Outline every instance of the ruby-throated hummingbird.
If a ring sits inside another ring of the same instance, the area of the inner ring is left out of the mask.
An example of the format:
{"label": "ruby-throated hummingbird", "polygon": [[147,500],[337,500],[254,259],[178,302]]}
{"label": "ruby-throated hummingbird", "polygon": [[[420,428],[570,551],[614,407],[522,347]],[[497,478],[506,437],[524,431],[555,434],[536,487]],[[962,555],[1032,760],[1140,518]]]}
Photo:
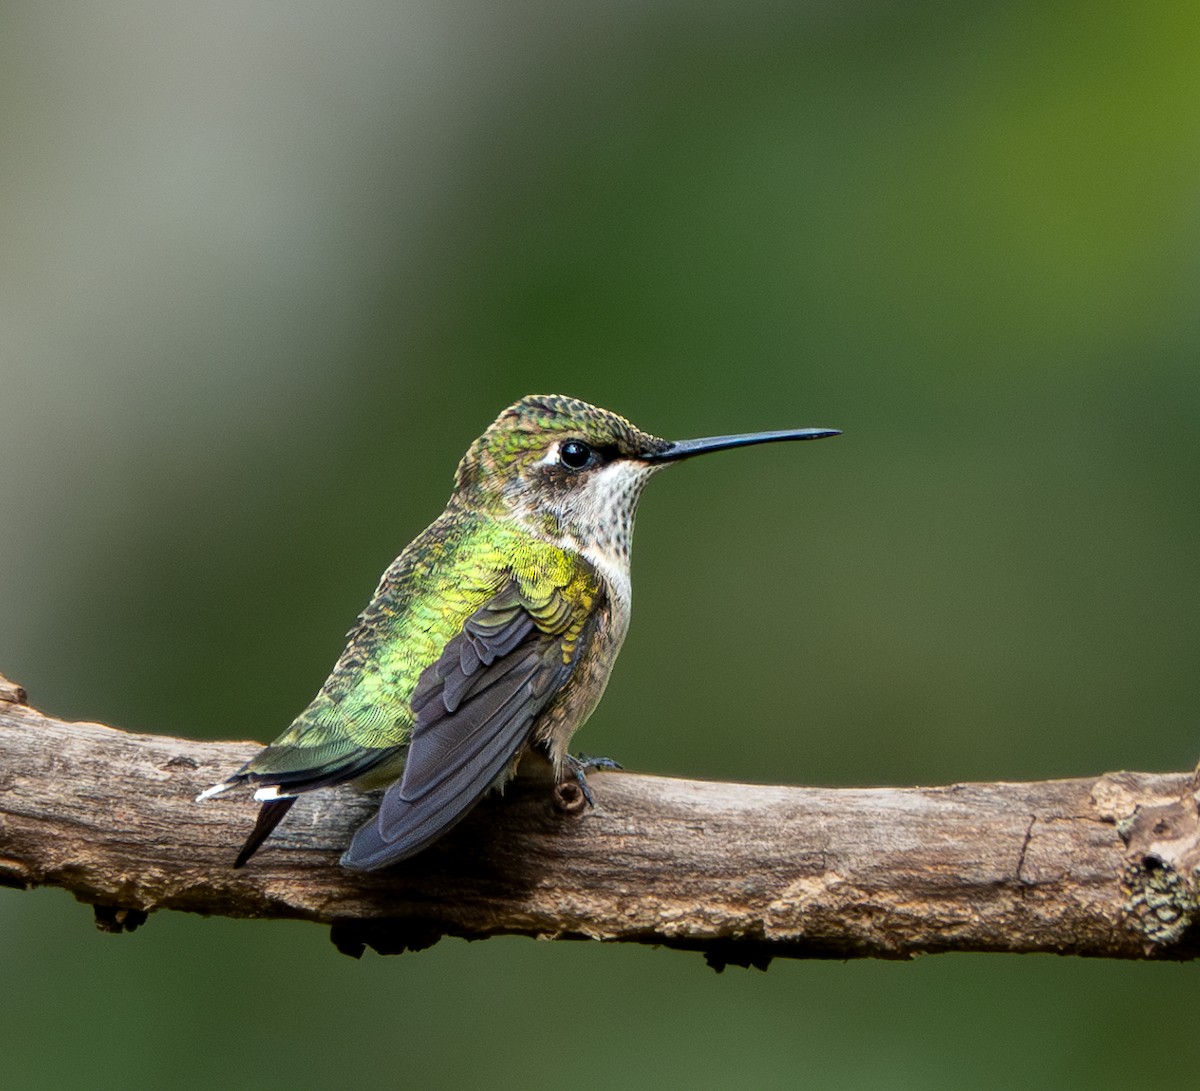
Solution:
{"label": "ruby-throated hummingbird", "polygon": [[840,434],[827,428],[778,431],[671,442],[646,433],[612,412],[564,396],[529,396],[507,408],[462,457],[447,509],[393,561],[348,637],[348,644],[317,696],[284,733],[231,776],[199,795],[199,801],[247,782],[262,805],[258,821],[233,866],[243,866],[302,792],[349,781],[365,788],[389,785],[376,815],[357,831],[340,862],[350,869],[373,870],[416,854],[464,817],[488,790],[506,783],[527,751],[541,751],[559,776],[566,765],[575,771],[586,794],[585,763],[568,755],[569,740],[595,709],[607,682],[631,619],[630,545],[637,502],[648,478],[668,464],[702,453],[773,441],[814,439]]}

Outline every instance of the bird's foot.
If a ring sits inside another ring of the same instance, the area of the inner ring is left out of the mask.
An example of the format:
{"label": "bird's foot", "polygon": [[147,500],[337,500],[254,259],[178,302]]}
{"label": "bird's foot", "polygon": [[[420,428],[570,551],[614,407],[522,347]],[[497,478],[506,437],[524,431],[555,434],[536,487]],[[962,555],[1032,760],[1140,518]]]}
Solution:
{"label": "bird's foot", "polygon": [[[595,802],[587,781],[587,775],[590,770],[606,771],[624,769],[620,763],[611,758],[590,756],[581,753],[577,756],[566,755],[566,766],[568,773],[574,780],[582,794],[583,799],[589,807],[595,807]],[[571,783],[568,779],[564,783]]]}

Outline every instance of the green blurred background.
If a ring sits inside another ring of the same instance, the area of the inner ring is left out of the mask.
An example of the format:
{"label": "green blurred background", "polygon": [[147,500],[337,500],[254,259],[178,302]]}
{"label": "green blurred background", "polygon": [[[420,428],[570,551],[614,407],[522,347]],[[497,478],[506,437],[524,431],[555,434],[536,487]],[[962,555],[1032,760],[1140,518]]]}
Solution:
{"label": "green blurred background", "polygon": [[[1200,403],[1200,7],[1175,3],[587,3],[3,3],[0,17],[0,667],[50,713],[193,737],[270,739],[309,700],[386,563],[443,505],[458,456],[503,405],[528,392],[571,392],[670,437],[814,424],[847,432],[828,444],[738,452],[686,466],[653,483],[638,521],[636,620],[604,704],[578,742],[643,771],[778,783],[907,784],[1191,767],[1199,755],[1197,420]],[[715,976],[697,955],[596,945],[447,941],[420,955],[348,961],[316,926],[158,915],[132,937],[95,934],[88,911],[60,891],[0,892],[0,1048],[7,1087],[414,1086],[435,1088],[1116,1087],[1144,1086],[1148,1058],[1195,1071],[1195,968],[1028,957],[936,956],[909,964],[788,962]]]}

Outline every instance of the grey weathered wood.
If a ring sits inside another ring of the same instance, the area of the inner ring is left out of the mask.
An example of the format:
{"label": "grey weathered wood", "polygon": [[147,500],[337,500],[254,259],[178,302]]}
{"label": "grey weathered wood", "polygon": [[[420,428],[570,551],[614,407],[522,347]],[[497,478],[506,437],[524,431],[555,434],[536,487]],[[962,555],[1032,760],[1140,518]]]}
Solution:
{"label": "grey weathered wood", "polygon": [[772,957],[905,957],[931,951],[1046,951],[1114,957],[1195,958],[1200,828],[1192,775],[1130,773],[1035,783],[964,784],[934,788],[823,789],[702,782],[619,773],[592,776],[597,808],[580,810],[548,784],[518,784],[502,799],[488,800],[439,844],[387,872],[362,876],[337,867],[338,855],[373,803],[344,790],[318,792],[302,800],[249,867],[234,872],[229,863],[252,823],[256,805],[243,795],[194,804],[194,796],[254,753],[256,744],[203,742],[129,733],[97,724],[60,722],[20,703],[25,696],[0,677],[0,884],[60,886],[97,907],[97,921],[108,930],[131,929],[159,908],[241,917],[301,918],[331,924],[338,947],[357,954],[365,944],[385,952],[419,948],[447,935],[480,938],[500,934],[642,942],[704,950],[712,963],[764,964]]}

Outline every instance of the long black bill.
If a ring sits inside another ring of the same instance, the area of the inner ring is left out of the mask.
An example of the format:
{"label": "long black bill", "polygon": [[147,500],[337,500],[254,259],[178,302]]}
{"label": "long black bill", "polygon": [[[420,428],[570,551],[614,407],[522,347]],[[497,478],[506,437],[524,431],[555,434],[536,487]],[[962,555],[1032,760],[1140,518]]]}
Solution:
{"label": "long black bill", "polygon": [[709,452],[764,443],[797,440],[809,440],[841,435],[840,430],[809,428],[804,429],[777,431],[713,437],[672,442],[661,451],[642,455],[641,460],[653,463],[676,461]]}

